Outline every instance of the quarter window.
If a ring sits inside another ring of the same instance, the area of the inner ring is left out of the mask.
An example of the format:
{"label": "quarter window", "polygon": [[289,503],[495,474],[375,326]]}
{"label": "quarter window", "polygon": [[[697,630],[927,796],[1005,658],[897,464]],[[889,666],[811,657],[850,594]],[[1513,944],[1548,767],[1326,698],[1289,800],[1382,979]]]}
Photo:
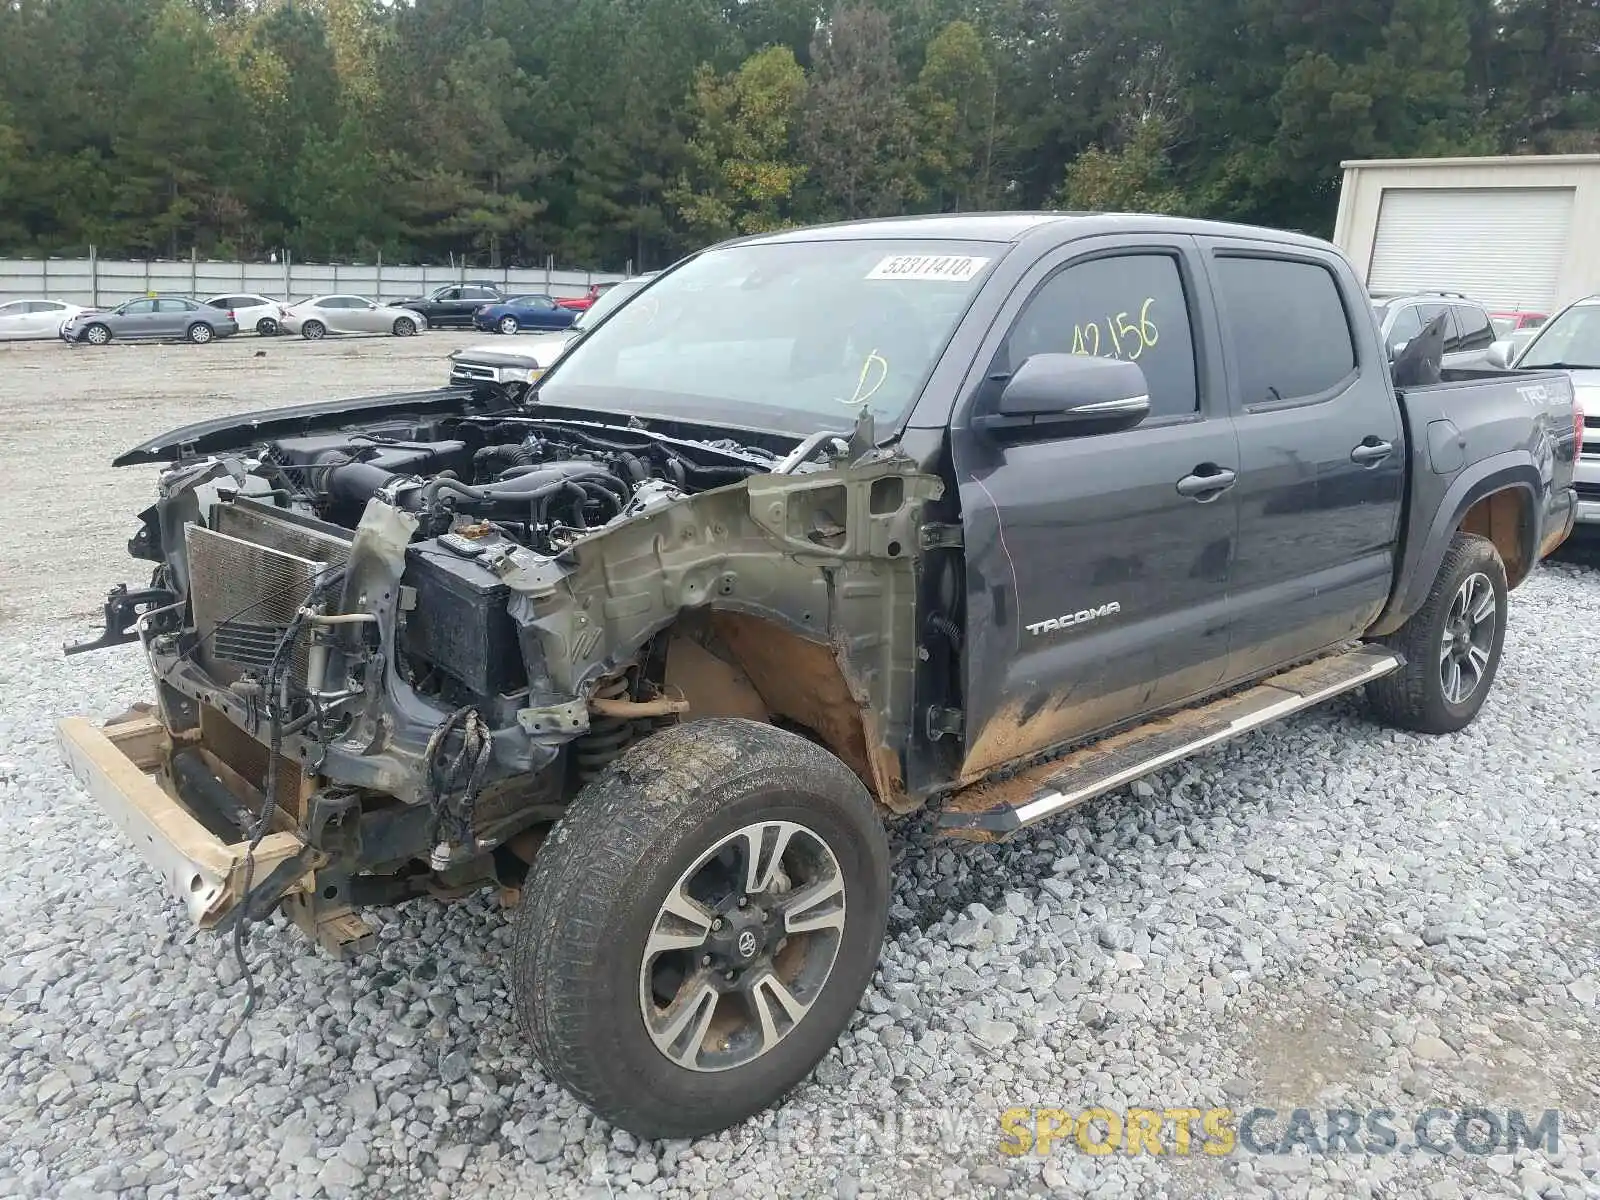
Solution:
{"label": "quarter window", "polygon": [[1354,344],[1338,285],[1332,273],[1321,264],[1297,260],[1223,255],[1216,260],[1217,277],[1232,350],[1238,395],[1245,406],[1314,397],[1328,393],[1353,374],[1356,365]]}
{"label": "quarter window", "polygon": [[1001,355],[1001,369],[1012,373],[1033,355],[1045,353],[1072,354],[1116,358],[1137,363],[1145,373],[1151,402],[1151,419],[1192,414],[1199,408],[1196,363],[1187,299],[1177,258],[1167,253],[1122,254],[1075,263],[1056,273],[1035,292],[1015,321]]}

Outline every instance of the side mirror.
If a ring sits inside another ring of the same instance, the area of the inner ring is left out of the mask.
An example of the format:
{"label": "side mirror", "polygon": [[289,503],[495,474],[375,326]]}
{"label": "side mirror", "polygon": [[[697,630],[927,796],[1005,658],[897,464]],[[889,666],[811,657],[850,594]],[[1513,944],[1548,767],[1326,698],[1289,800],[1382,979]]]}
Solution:
{"label": "side mirror", "polygon": [[1033,430],[1053,435],[1066,436],[1115,432],[1135,427],[1150,414],[1149,388],[1139,364],[1115,359],[1060,353],[1046,353],[1029,356],[1004,385],[995,412],[976,418],[974,427],[996,433]]}
{"label": "side mirror", "polygon": [[1492,343],[1486,353],[1486,361],[1489,366],[1499,369],[1506,369],[1510,367],[1516,356],[1516,347],[1514,341],[1510,339],[1501,339]]}
{"label": "side mirror", "polygon": [[1409,344],[1409,340],[1402,339],[1391,344],[1388,349],[1388,356],[1391,362],[1398,358]]}

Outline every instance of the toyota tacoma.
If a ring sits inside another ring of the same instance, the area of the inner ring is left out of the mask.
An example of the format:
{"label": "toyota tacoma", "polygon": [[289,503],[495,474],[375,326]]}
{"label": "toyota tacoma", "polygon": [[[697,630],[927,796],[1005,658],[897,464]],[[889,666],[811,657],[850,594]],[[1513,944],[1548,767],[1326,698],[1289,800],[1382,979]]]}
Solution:
{"label": "toyota tacoma", "polygon": [[201,926],[238,931],[280,906],[327,951],[360,952],[372,939],[364,908],[497,886],[516,904],[508,981],[521,1024],[546,1071],[606,1119],[644,1136],[696,1136],[758,1113],[807,1076],[846,1026],[874,972],[892,890],[886,824],[923,809],[932,835],[998,840],[1204,748],[1358,687],[1382,722],[1442,735],[1470,723],[1492,689],[1514,589],[1571,530],[1580,436],[1569,379],[1559,373],[1439,370],[1442,327],[1422,330],[1391,364],[1359,277],[1335,248],[1298,234],[1149,216],[997,214],[875,221],[774,233],[706,249],[653,279],[538,379],[320,404],[195,424],[133,448],[116,461],[165,465],[129,549],[154,567],[146,586],[112,592],[97,645],[138,642],[154,679],[152,700],[105,727],[70,718],[59,727],[64,758]]}

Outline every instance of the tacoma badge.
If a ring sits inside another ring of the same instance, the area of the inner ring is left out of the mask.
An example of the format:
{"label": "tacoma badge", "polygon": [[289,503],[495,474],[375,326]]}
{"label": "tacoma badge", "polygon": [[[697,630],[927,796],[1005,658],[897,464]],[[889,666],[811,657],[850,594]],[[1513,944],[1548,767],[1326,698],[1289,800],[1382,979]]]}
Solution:
{"label": "tacoma badge", "polygon": [[1081,610],[1043,621],[1029,624],[1026,629],[1035,636],[1049,632],[1055,632],[1075,625],[1089,622],[1104,617],[1120,613],[1120,602],[1110,602],[1097,607]]}

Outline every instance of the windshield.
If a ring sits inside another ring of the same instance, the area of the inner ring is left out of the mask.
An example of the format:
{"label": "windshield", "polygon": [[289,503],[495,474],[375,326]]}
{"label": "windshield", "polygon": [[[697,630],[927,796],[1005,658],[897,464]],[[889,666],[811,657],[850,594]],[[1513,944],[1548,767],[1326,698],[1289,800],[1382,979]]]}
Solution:
{"label": "windshield", "polygon": [[638,279],[619,282],[601,293],[587,309],[583,310],[573,324],[573,328],[584,329],[590,328],[634,294],[646,283],[649,279]]}
{"label": "windshield", "polygon": [[1516,364],[1521,368],[1562,367],[1573,369],[1600,369],[1600,302],[1570,306],[1563,314],[1546,324]]}
{"label": "windshield", "polygon": [[747,425],[801,433],[849,425],[866,404],[882,424],[899,418],[917,394],[988,270],[1006,248],[996,243],[881,239],[747,244],[707,252],[670,272],[578,344],[540,386],[539,400],[554,405],[689,419],[717,419],[740,413]]}

